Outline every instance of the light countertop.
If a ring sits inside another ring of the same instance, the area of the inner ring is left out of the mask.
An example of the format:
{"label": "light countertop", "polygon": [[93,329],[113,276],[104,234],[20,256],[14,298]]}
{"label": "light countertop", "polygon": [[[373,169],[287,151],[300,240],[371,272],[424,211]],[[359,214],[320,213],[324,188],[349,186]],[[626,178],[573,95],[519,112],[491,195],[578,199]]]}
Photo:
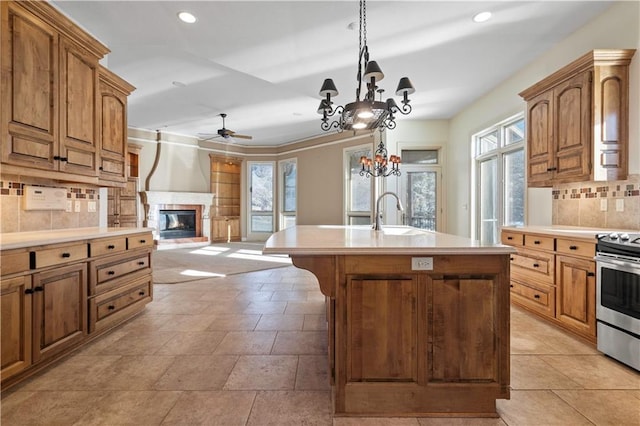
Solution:
{"label": "light countertop", "polygon": [[578,227],[572,226],[550,225],[552,226],[533,226],[503,227],[502,231],[510,231],[534,233],[558,237],[566,237],[568,238],[588,240],[595,242],[597,234],[616,232],[639,233],[639,230],[614,229],[604,228]]}
{"label": "light countertop", "polygon": [[263,250],[264,254],[319,255],[413,255],[492,254],[507,254],[516,252],[512,247],[499,244],[495,245],[483,245],[478,241],[463,237],[404,226],[383,226],[383,231],[375,231],[369,226],[309,225],[291,227],[273,234],[267,241]]}
{"label": "light countertop", "polygon": [[137,234],[144,232],[151,232],[151,228],[126,228],[89,227],[85,228],[78,228],[42,231],[3,233],[0,234],[0,250],[4,250],[22,248],[26,248],[35,246],[77,241],[87,239],[123,236]]}

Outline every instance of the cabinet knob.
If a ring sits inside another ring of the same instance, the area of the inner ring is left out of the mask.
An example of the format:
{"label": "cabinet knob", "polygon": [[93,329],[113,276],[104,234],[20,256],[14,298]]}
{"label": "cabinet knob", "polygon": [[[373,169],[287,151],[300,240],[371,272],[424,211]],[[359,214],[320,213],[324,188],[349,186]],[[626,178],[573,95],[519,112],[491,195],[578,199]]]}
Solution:
{"label": "cabinet knob", "polygon": [[514,287],[513,284],[510,284],[510,288],[513,288]]}
{"label": "cabinet knob", "polygon": [[27,288],[26,290],[25,288],[24,294],[33,294],[34,292],[34,290],[29,288]]}
{"label": "cabinet knob", "polygon": [[66,252],[64,253],[62,253],[61,256],[63,258],[67,258],[71,257],[71,254]]}
{"label": "cabinet knob", "polygon": [[107,275],[115,275],[115,271],[111,270],[107,272]]}
{"label": "cabinet knob", "polygon": [[571,250],[577,250],[578,248],[577,246],[573,245],[568,248]]}
{"label": "cabinet knob", "polygon": [[540,299],[540,295],[536,294],[534,296],[535,299]]}
{"label": "cabinet knob", "polygon": [[513,261],[515,259],[512,257],[510,257],[510,261]]}
{"label": "cabinet knob", "polygon": [[115,249],[115,245],[109,245],[106,247],[110,250]]}
{"label": "cabinet knob", "polygon": [[535,263],[532,265],[534,268],[538,268],[540,265],[537,263]]}
{"label": "cabinet knob", "polygon": [[36,286],[35,288],[34,286],[33,292],[43,292],[44,290],[45,289],[41,286]]}
{"label": "cabinet knob", "polygon": [[109,305],[108,308],[110,310],[114,310],[115,308],[115,306],[113,305]]}
{"label": "cabinet knob", "polygon": [[99,170],[102,171],[104,170],[102,165],[101,167],[100,165]]}

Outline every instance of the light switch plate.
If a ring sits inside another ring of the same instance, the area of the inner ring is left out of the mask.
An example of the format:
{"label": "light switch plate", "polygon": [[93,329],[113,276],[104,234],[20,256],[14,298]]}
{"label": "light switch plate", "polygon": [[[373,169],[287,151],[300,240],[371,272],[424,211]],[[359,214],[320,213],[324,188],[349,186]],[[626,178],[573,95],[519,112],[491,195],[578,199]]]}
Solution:
{"label": "light switch plate", "polygon": [[94,201],[88,201],[88,212],[96,212],[96,202]]}
{"label": "light switch plate", "polygon": [[73,212],[73,204],[72,200],[67,200],[66,207],[66,212]]}
{"label": "light switch plate", "polygon": [[623,212],[624,210],[624,199],[616,199],[616,211],[619,212]]}
{"label": "light switch plate", "polygon": [[433,270],[433,258],[431,257],[412,257],[412,270]]}
{"label": "light switch plate", "polygon": [[600,200],[600,210],[603,211],[607,211],[607,200],[608,199],[604,198]]}
{"label": "light switch plate", "polygon": [[81,210],[81,203],[78,199],[76,202],[75,200],[75,212],[80,212]]}

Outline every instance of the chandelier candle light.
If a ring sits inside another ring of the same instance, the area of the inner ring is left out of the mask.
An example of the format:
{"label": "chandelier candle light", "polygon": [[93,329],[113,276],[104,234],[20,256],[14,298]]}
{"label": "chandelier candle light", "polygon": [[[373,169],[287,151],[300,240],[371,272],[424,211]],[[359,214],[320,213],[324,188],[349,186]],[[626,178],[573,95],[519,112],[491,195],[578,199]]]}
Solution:
{"label": "chandelier candle light", "polygon": [[[412,110],[408,96],[416,91],[408,77],[401,77],[396,92],[396,96],[402,96],[402,106],[398,105],[392,97],[382,102],[382,94],[384,90],[378,88],[377,83],[383,79],[384,75],[376,61],[370,61],[366,36],[366,0],[361,0],[359,11],[359,53],[356,96],[356,100],[343,106],[334,107],[331,98],[338,95],[338,91],[332,79],[325,79],[319,93],[323,97],[317,112],[322,115],[321,130],[328,131],[334,129],[341,131],[346,130],[377,129],[382,132],[386,129],[392,129],[396,127],[395,116],[398,112],[404,115],[409,114]],[[389,157],[381,139],[373,160],[365,157],[361,158],[362,168],[361,175],[377,177],[379,176],[400,175],[399,165],[401,161],[399,156],[392,155]],[[362,101],[360,100],[363,78],[367,89]],[[334,121],[329,122],[329,117],[339,114]],[[380,96],[380,100],[375,100],[376,91]]]}

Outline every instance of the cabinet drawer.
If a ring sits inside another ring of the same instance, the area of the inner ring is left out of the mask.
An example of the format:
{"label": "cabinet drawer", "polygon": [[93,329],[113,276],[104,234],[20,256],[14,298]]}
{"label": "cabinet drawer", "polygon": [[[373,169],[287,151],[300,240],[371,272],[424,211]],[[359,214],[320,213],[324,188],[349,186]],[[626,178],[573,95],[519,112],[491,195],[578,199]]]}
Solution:
{"label": "cabinet drawer", "polygon": [[29,251],[22,249],[16,250],[4,251],[0,253],[0,275],[4,276],[6,275],[28,271],[30,268],[30,255]]}
{"label": "cabinet drawer", "polygon": [[153,247],[153,238],[151,233],[146,233],[148,234],[143,234],[127,237],[127,246],[129,250],[144,247],[149,247],[149,248]]}
{"label": "cabinet drawer", "polygon": [[130,281],[138,276],[146,274],[151,274],[151,255],[150,251],[144,252],[136,253],[125,253],[121,255],[117,255],[104,258],[91,262],[91,277],[89,289],[89,295],[99,294],[122,285],[120,278],[125,277]]}
{"label": "cabinet drawer", "polygon": [[91,257],[98,257],[104,255],[127,251],[127,238],[123,236],[118,238],[108,239],[104,239],[94,240],[90,242],[90,251]]}
{"label": "cabinet drawer", "polygon": [[144,277],[127,285],[95,297],[89,300],[90,309],[90,332],[94,332],[100,330],[111,327],[122,322],[126,318],[132,316],[141,310],[146,304],[152,300],[152,283],[150,277]]}
{"label": "cabinet drawer", "polygon": [[501,238],[502,244],[516,246],[522,246],[524,241],[524,235],[520,233],[513,232],[507,231],[501,231]]}
{"label": "cabinet drawer", "polygon": [[592,259],[595,255],[595,243],[588,242],[582,241],[576,241],[564,239],[557,239],[556,244],[556,249],[558,253],[566,254],[570,255],[587,257]]}
{"label": "cabinet drawer", "polygon": [[31,268],[34,269],[42,268],[50,266],[59,265],[75,261],[86,259],[88,256],[88,246],[85,242],[84,243],[76,244],[61,246],[45,249],[41,249],[31,252]]}
{"label": "cabinet drawer", "polygon": [[513,280],[510,282],[512,300],[519,304],[553,318],[555,314],[555,287],[541,285],[537,286],[532,286]]}
{"label": "cabinet drawer", "polygon": [[520,249],[517,253],[511,255],[511,275],[522,278],[532,278],[550,284],[554,283],[555,266],[554,255],[542,252],[537,252]]}
{"label": "cabinet drawer", "polygon": [[554,241],[554,237],[549,237],[537,235],[524,235],[524,246],[532,248],[553,251],[555,248]]}

